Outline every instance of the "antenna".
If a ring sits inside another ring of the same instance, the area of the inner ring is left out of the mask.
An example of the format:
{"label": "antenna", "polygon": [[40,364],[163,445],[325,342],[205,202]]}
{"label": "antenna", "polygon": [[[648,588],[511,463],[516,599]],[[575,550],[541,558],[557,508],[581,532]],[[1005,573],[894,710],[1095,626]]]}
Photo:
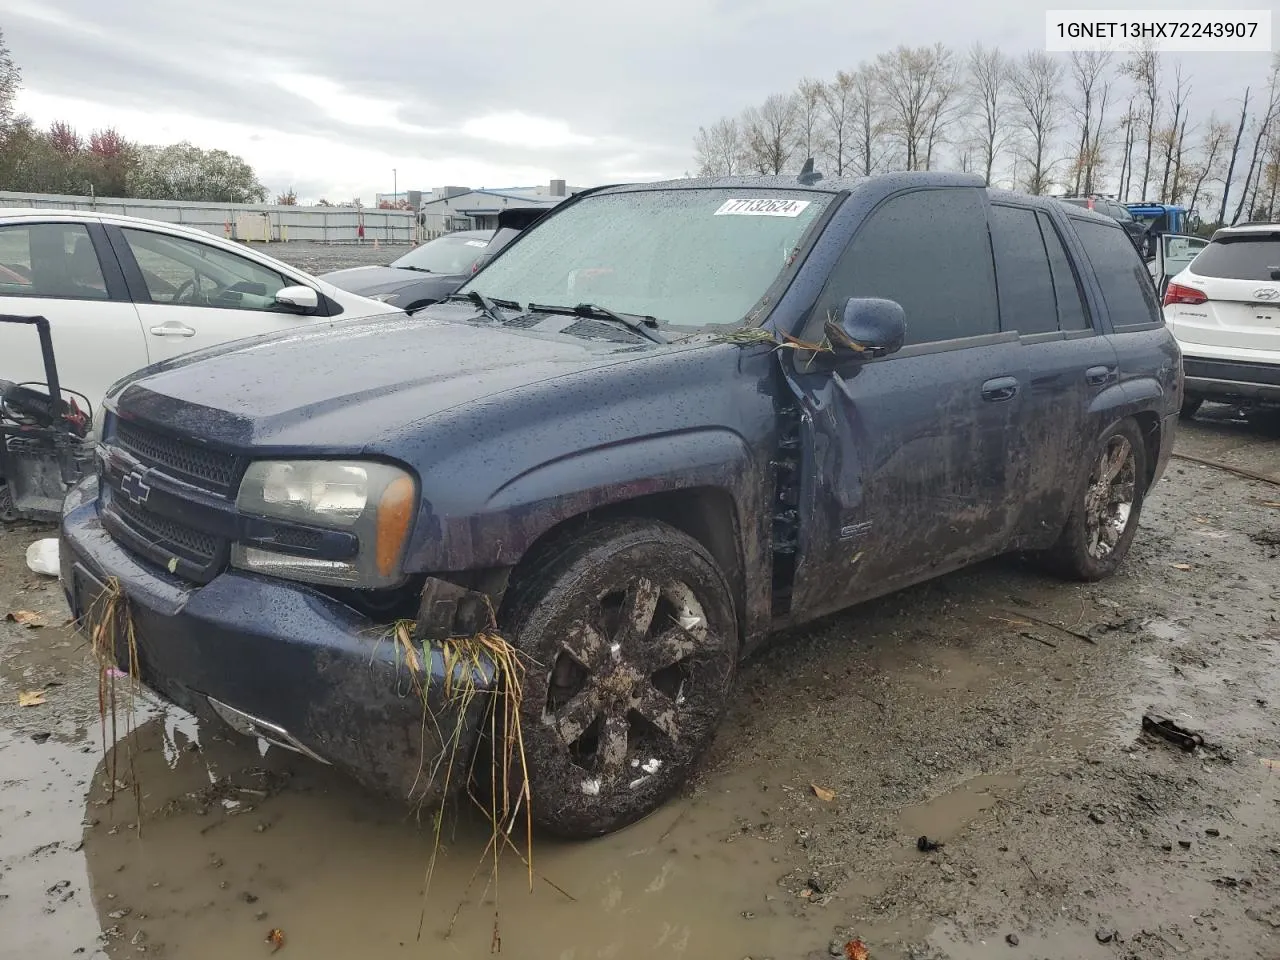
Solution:
{"label": "antenna", "polygon": [[807,158],[797,179],[798,182],[804,185],[811,185],[822,179],[823,175],[814,169],[814,158]]}

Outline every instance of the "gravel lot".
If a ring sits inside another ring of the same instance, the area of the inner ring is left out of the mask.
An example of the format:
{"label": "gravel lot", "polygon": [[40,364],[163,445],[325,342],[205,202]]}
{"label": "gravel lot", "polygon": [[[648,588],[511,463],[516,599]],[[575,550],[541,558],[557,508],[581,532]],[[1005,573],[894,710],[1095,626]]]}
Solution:
{"label": "gravel lot", "polygon": [[[249,957],[269,955],[268,931],[282,930],[290,957],[483,957],[498,932],[504,954],[522,958],[822,958],[860,938],[874,960],[966,960],[991,957],[1275,960],[1280,954],[1280,486],[1179,459],[1147,502],[1136,547],[1120,576],[1102,585],[1061,584],[1010,558],[982,565],[786,634],[742,670],[733,711],[699,779],[654,817],[612,837],[577,845],[535,840],[533,892],[521,863],[508,857],[495,887],[485,885],[484,826],[465,813],[450,822],[428,899],[421,896],[433,830],[305,759],[217,739],[178,711],[140,703],[134,773],[141,790],[141,831],[132,791],[110,795],[111,777],[130,782],[128,753],[102,750],[123,730],[99,729],[97,675],[54,583],[26,572],[23,551],[43,530],[18,525],[0,534],[0,611],[35,610],[48,626],[0,625],[0,957]],[[1280,419],[1211,407],[1179,437],[1179,453],[1280,478]],[[1141,734],[1141,715],[1151,709],[1203,734],[1208,745],[1190,754]],[[43,704],[18,707],[19,691],[43,691]],[[286,256],[309,266],[313,255],[292,244]],[[921,835],[943,845],[921,853]]]}

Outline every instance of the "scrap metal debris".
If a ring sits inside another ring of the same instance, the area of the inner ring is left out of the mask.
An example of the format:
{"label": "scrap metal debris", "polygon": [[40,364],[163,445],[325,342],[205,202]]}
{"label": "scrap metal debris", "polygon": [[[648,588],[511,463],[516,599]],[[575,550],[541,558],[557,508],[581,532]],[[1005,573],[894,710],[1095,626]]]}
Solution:
{"label": "scrap metal debris", "polygon": [[846,960],[869,960],[869,951],[861,939],[849,941],[845,944],[844,953]]}
{"label": "scrap metal debris", "polygon": [[1175,744],[1185,751],[1192,752],[1198,747],[1202,747],[1206,744],[1203,736],[1180,726],[1169,719],[1150,714],[1145,714],[1142,719],[1142,729],[1146,732]]}
{"label": "scrap metal debris", "polygon": [[285,946],[285,937],[283,931],[279,928],[273,928],[268,933],[264,941],[272,945],[271,953],[273,954]]}

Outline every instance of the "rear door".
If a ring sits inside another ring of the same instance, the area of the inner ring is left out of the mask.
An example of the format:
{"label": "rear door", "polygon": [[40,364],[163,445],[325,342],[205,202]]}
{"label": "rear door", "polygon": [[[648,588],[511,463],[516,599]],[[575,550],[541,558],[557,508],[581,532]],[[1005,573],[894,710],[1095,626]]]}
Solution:
{"label": "rear door", "polygon": [[[45,222],[23,221],[0,224],[0,314],[43,315],[49,320],[59,380],[63,388],[85,395],[97,415],[105,392],[114,381],[147,364],[148,354],[136,309],[129,298],[121,271],[99,223],[56,220]],[[33,327],[0,323],[0,378],[18,382],[45,382],[45,374],[38,340]]]}
{"label": "rear door", "polygon": [[799,547],[791,612],[799,618],[832,610],[1003,550],[1010,539],[1021,495],[1017,474],[1028,452],[1019,448],[1026,373],[1018,336],[999,332],[991,251],[987,239],[985,194],[979,187],[909,191],[886,200],[864,220],[836,265],[812,314],[818,331],[829,311],[840,311],[848,297],[881,297],[899,302],[906,314],[906,342],[900,352],[881,359],[812,363],[788,353],[783,363],[801,406],[803,460]]}
{"label": "rear door", "polygon": [[1067,520],[1068,492],[1081,471],[1099,427],[1089,409],[1095,397],[1118,379],[1118,361],[1113,345],[1093,324],[1077,272],[1052,217],[1044,211],[1011,203],[997,203],[991,207],[991,233],[1000,303],[1001,330],[1019,335],[1027,371],[1024,403],[1026,419],[1025,451],[1027,456],[1018,531],[1020,546],[1045,546],[1052,542]]}
{"label": "rear door", "polygon": [[148,228],[106,226],[130,284],[152,363],[219,343],[265,333],[288,330],[311,321],[312,317],[277,308],[273,298],[280,289],[298,284],[296,280],[245,257],[199,240]]}
{"label": "rear door", "polygon": [[[1170,307],[1170,321],[1177,339],[1184,344],[1216,348],[1216,354],[1230,360],[1232,351],[1240,352],[1239,359],[1260,359],[1265,362],[1280,362],[1280,229],[1273,231],[1248,231],[1216,239],[1205,247],[1178,279],[1178,284],[1203,293],[1207,300],[1200,304],[1180,304]],[[1262,357],[1251,356],[1258,351],[1264,352]]]}

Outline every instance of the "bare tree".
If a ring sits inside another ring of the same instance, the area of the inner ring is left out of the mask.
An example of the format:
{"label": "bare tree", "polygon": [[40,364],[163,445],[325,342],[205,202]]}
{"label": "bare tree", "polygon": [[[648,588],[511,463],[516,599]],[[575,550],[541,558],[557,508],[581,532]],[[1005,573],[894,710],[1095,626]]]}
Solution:
{"label": "bare tree", "polygon": [[1185,191],[1186,181],[1185,173],[1187,164],[1186,145],[1186,138],[1189,122],[1189,116],[1184,113],[1181,123],[1171,141],[1173,153],[1173,165],[1167,196],[1167,203],[1179,203]]}
{"label": "bare tree", "polygon": [[13,116],[13,107],[20,84],[21,78],[21,71],[13,61],[8,48],[4,40],[3,30],[0,28],[0,131],[5,130]]}
{"label": "bare tree", "polygon": [[1211,115],[1200,145],[1198,164],[1194,172],[1195,183],[1187,206],[1189,210],[1195,210],[1204,184],[1215,179],[1219,176],[1221,162],[1225,153],[1225,147],[1231,131],[1229,124],[1218,120],[1215,116]]}
{"label": "bare tree", "polygon": [[694,148],[700,176],[731,176],[740,172],[743,160],[744,144],[738,121],[730,116],[720,119],[708,129],[701,126],[694,138]]}
{"label": "bare tree", "polygon": [[1147,199],[1150,180],[1152,156],[1159,114],[1160,62],[1159,55],[1153,44],[1146,44],[1132,55],[1122,69],[1135,82],[1143,107],[1141,118],[1145,144],[1141,185],[1142,199]]}
{"label": "bare tree", "polygon": [[795,96],[797,137],[797,150],[801,156],[801,162],[807,158],[814,157],[825,150],[826,131],[825,124],[824,97],[827,85],[823,81],[806,78],[801,80]]}
{"label": "bare tree", "polygon": [[1249,212],[1246,202],[1250,196],[1251,183],[1258,163],[1263,141],[1269,137],[1280,110],[1280,53],[1274,57],[1268,85],[1268,98],[1256,123],[1256,133],[1249,164],[1246,170],[1246,176],[1240,199],[1233,216],[1232,223],[1239,222],[1243,214]]}
{"label": "bare tree", "polygon": [[910,48],[902,46],[889,53],[878,55],[876,62],[877,79],[884,96],[888,130],[904,151],[906,170],[928,169],[936,146],[940,143],[947,126],[952,120],[959,90],[956,65],[952,53],[940,43],[932,47]]}
{"label": "bare tree", "polygon": [[974,142],[985,181],[989,186],[996,161],[1008,143],[1008,86],[1009,62],[997,47],[987,48],[977,42],[968,53],[967,92],[970,108],[974,116]]}
{"label": "bare tree", "polygon": [[760,107],[747,108],[742,121],[748,166],[762,174],[781,174],[793,154],[797,124],[797,105],[794,97],[780,94],[773,94],[768,97]]}
{"label": "bare tree", "polygon": [[1165,203],[1170,194],[1170,177],[1174,172],[1174,157],[1180,142],[1180,126],[1191,89],[1190,85],[1183,77],[1181,64],[1176,64],[1175,69],[1175,85],[1169,96],[1173,114],[1171,124],[1163,133],[1161,138],[1165,148],[1164,165],[1161,185],[1160,200]]}
{"label": "bare tree", "polygon": [[852,76],[852,98],[857,145],[857,156],[860,174],[870,176],[880,165],[881,138],[887,124],[884,116],[883,95],[878,68],[869,64],[861,64]]}
{"label": "bare tree", "polygon": [[1073,164],[1073,193],[1088,195],[1094,193],[1094,182],[1100,161],[1101,137],[1110,85],[1108,74],[1112,57],[1111,53],[1103,51],[1074,51],[1071,55],[1070,72],[1075,91],[1075,98],[1068,103],[1079,129],[1076,154]]}
{"label": "bare tree", "polygon": [[1051,184],[1053,168],[1057,162],[1051,155],[1052,139],[1061,122],[1061,84],[1063,72],[1062,62],[1042,51],[1031,51],[1024,56],[1011,73],[1010,86],[1015,109],[1016,123],[1021,135],[1017,153],[1026,166],[1024,185],[1029,192],[1036,195],[1043,194]]}
{"label": "bare tree", "polygon": [[850,161],[849,156],[856,110],[855,103],[855,76],[845,71],[838,71],[833,81],[822,85],[821,103],[826,129],[826,153],[831,161],[835,176],[843,176]]}
{"label": "bare tree", "polygon": [[1227,206],[1240,146],[1246,125],[1250,88],[1245,89],[1239,123],[1231,152],[1227,169],[1223,182],[1223,189],[1219,213],[1216,222],[1225,223]]}
{"label": "bare tree", "polygon": [[1120,119],[1120,127],[1125,131],[1121,168],[1119,176],[1119,197],[1122,202],[1128,200],[1130,183],[1132,176],[1132,155],[1134,143],[1135,111],[1135,104],[1134,99],[1131,95],[1125,115]]}

